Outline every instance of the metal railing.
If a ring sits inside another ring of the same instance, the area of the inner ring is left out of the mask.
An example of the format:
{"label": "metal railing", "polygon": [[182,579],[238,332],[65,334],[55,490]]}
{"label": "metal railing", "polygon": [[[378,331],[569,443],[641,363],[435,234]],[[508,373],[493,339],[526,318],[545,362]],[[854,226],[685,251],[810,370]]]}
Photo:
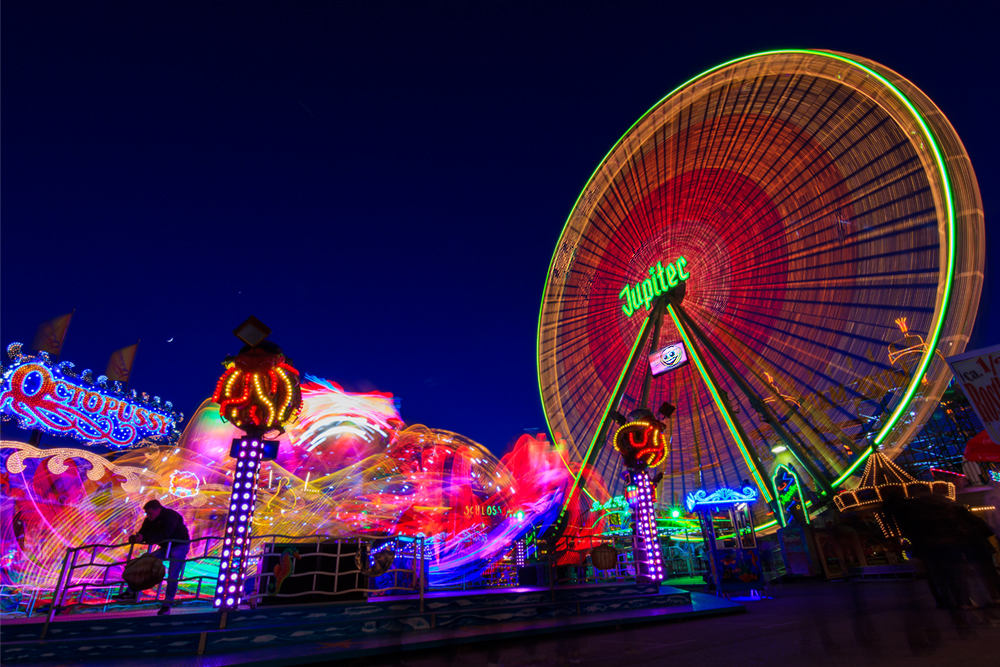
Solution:
{"label": "metal railing", "polygon": [[682,577],[695,578],[703,576],[707,571],[707,563],[702,555],[700,555],[693,544],[672,545],[665,549],[663,554],[665,570],[668,578]]}
{"label": "metal railing", "polygon": [[[371,577],[371,562],[359,568],[355,556],[365,544],[370,555],[374,553],[373,544],[387,540],[364,535],[334,537],[326,535],[291,536],[287,535],[264,535],[251,537],[249,548],[251,556],[250,565],[244,575],[243,602],[254,607],[266,598],[289,599],[311,596],[336,597],[420,593],[422,609],[425,588],[425,545],[422,538],[413,543],[412,556],[395,561],[387,570]],[[45,627],[57,614],[71,606],[106,606],[113,603],[113,594],[127,590],[121,575],[125,566],[142,552],[151,552],[158,547],[126,543],[113,545],[93,544],[66,549]],[[190,541],[183,574],[179,579],[176,601],[199,600],[211,603],[218,575],[222,537],[208,536]],[[288,548],[299,548],[299,559],[294,559],[293,572],[279,585],[273,567]],[[137,593],[137,603],[164,602],[168,575],[154,589]]]}
{"label": "metal railing", "polygon": [[[68,606],[83,605],[111,605],[113,594],[124,590],[122,572],[127,564],[138,555],[153,551],[158,547],[131,543],[110,545],[100,544],[84,545],[67,549],[53,595],[53,600],[49,613],[50,618]],[[211,599],[220,559],[218,553],[222,543],[222,537],[208,536],[190,541],[184,568],[187,572],[190,564],[210,564],[212,572],[179,577],[179,599]],[[148,602],[164,601],[166,578],[152,591],[137,592],[137,601]]]}
{"label": "metal railing", "polygon": [[631,545],[618,545],[617,563],[614,568],[604,570],[596,568],[592,562],[590,553],[592,549],[577,550],[580,555],[580,565],[565,565],[561,566],[550,564],[550,576],[556,584],[598,583],[603,582],[623,581],[636,578],[636,574]]}
{"label": "metal railing", "polygon": [[[362,542],[368,544],[369,560],[375,551],[371,545],[378,540],[365,536],[354,536],[335,538],[324,536],[295,537],[282,535],[251,537],[251,554],[257,557],[257,572],[245,574],[244,602],[254,606],[264,599],[292,599],[307,596],[321,596],[331,598],[367,597],[372,594],[383,595],[394,593],[424,593],[424,545],[421,537],[415,550],[416,554],[408,567],[397,567],[395,559],[387,570],[371,576],[366,572],[370,566],[359,567],[357,555]],[[293,573],[283,580],[279,590],[276,572],[265,570],[272,562],[276,563],[287,549],[315,546],[315,551],[300,551]],[[280,592],[287,586],[286,582],[294,582],[291,592]],[[377,582],[377,588],[370,585]]]}
{"label": "metal railing", "polygon": [[33,615],[38,606],[45,604],[46,594],[51,592],[46,589],[33,586],[23,586],[12,584],[0,584],[0,613],[4,618],[16,616],[23,616],[28,617]]}

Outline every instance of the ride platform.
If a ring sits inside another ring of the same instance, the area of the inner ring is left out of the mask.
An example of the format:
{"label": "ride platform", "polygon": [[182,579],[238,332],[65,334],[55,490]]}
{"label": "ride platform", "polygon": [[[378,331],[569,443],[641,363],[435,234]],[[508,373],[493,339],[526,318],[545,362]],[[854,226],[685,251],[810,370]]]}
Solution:
{"label": "ride platform", "polygon": [[478,591],[433,592],[423,596],[373,598],[365,602],[326,603],[242,609],[224,615],[213,611],[192,611],[180,608],[170,616],[155,616],[155,610],[80,614],[55,618],[42,635],[45,619],[7,620],[0,628],[0,661],[3,665],[128,664],[155,656],[157,665],[200,665],[305,664],[450,645],[636,623],[658,622],[746,612],[742,605],[701,594],[653,584],[624,583],[547,587],[524,587]]}

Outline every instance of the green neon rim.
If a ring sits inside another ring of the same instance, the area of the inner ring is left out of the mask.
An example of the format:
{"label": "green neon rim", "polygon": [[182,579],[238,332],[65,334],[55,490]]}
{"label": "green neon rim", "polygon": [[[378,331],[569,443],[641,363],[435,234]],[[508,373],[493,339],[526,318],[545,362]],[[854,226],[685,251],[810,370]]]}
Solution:
{"label": "green neon rim", "polygon": [[[620,387],[632,359],[638,350],[640,341],[643,341],[645,332],[649,325],[648,317],[644,322],[634,343],[625,365],[620,374],[604,412],[599,423],[602,424],[612,409],[612,402]],[[563,513],[566,506],[574,497],[575,491],[585,470],[584,465],[588,460],[597,442],[601,430],[599,426],[591,441],[581,464],[580,470],[574,476],[574,482],[563,504]],[[548,424],[548,418],[546,414],[546,421],[550,431],[552,426]]]}

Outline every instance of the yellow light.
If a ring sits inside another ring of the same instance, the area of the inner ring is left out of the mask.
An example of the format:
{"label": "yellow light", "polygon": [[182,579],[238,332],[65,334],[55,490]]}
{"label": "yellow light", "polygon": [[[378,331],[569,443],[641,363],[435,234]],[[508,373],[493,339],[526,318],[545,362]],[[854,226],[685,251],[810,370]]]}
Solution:
{"label": "yellow light", "polygon": [[281,367],[277,367],[275,370],[281,377],[284,383],[285,393],[285,399],[279,412],[278,419],[282,421],[286,420],[288,417],[288,411],[293,395],[293,387],[286,373]]}
{"label": "yellow light", "polygon": [[274,405],[262,389],[260,381],[260,375],[255,372],[253,379],[255,390],[258,396],[267,408],[267,417],[266,422],[268,426],[274,425],[275,413]]}
{"label": "yellow light", "polygon": [[653,438],[654,442],[654,446],[659,445],[655,450],[661,455],[646,464],[650,467],[655,467],[661,464],[668,454],[666,438],[660,429],[649,423],[640,421],[629,422],[621,426],[616,432],[613,442],[614,449],[624,456],[618,445],[618,438],[622,431],[627,428],[633,426],[643,426],[647,428],[652,428],[654,432]]}
{"label": "yellow light", "polygon": [[232,397],[231,391],[236,379],[241,376],[242,372],[237,369],[228,379],[225,388],[225,397]]}

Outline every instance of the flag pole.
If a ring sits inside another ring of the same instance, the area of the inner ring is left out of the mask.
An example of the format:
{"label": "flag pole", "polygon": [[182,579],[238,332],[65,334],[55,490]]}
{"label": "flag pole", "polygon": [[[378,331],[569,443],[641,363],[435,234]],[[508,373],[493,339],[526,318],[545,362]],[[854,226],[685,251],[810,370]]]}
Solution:
{"label": "flag pole", "polygon": [[60,341],[59,350],[54,361],[54,363],[59,361],[64,344],[66,336],[67,336],[69,327],[75,314],[75,307],[71,312],[64,331],[62,337]]}
{"label": "flag pole", "polygon": [[133,356],[132,363],[130,367],[128,376],[126,380],[124,391],[127,392],[130,383],[133,370],[134,370],[135,360],[137,356],[139,343],[141,342],[141,338],[137,340],[135,353]]}

